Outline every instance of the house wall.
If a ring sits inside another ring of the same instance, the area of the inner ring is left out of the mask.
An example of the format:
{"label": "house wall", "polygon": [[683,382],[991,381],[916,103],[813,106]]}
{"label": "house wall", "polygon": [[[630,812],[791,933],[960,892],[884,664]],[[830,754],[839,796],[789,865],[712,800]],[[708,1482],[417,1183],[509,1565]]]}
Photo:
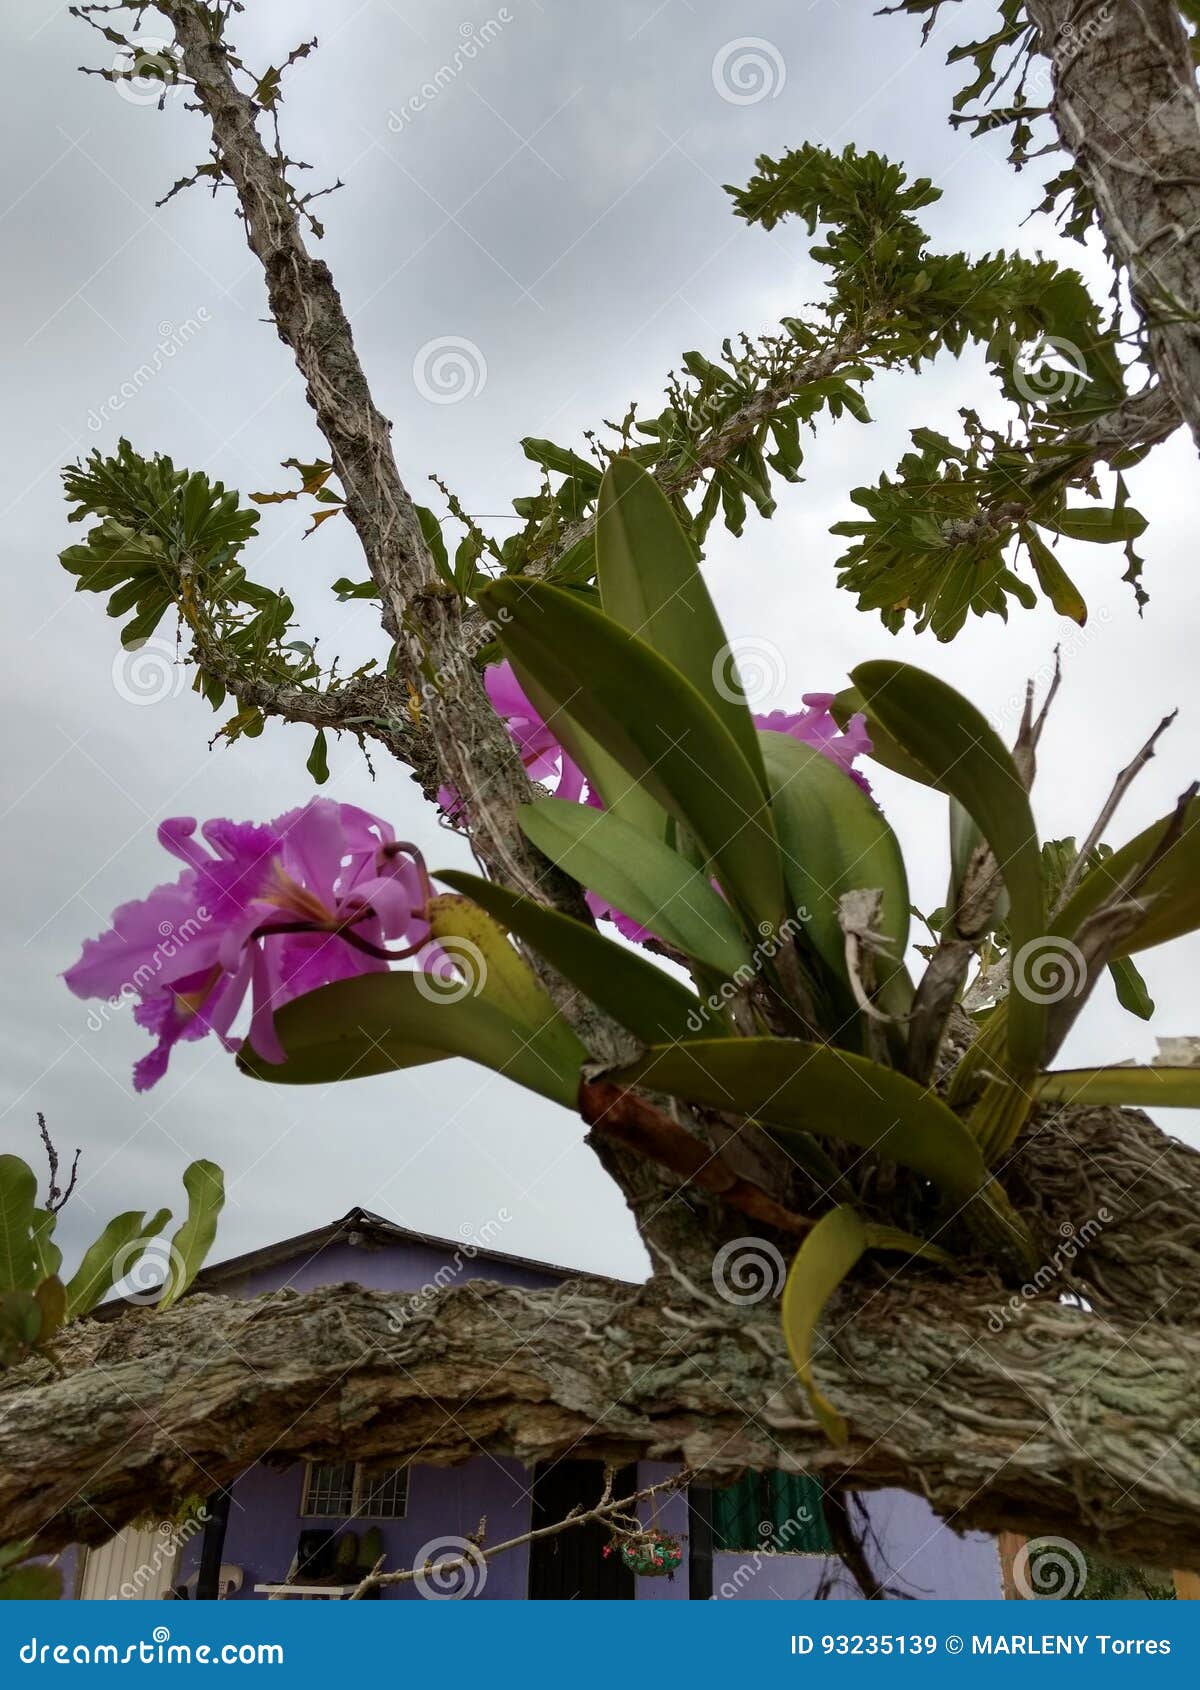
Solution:
{"label": "house wall", "polygon": [[[356,1522],[351,1529],[379,1527],[390,1567],[412,1566],[446,1538],[465,1538],[487,1517],[487,1542],[493,1545],[526,1532],[530,1527],[532,1473],[519,1463],[483,1455],[450,1470],[414,1463],[410,1475],[407,1517],[401,1520]],[[414,1242],[371,1247],[337,1243],[306,1258],[293,1258],[221,1284],[223,1294],[252,1296],[288,1285],[300,1291],[343,1281],[385,1290],[407,1289],[417,1298],[466,1279],[481,1278],[532,1289],[561,1283],[559,1272],[470,1254],[468,1245],[450,1253]],[[882,1492],[868,1499],[868,1513],[878,1543],[872,1561],[888,1568],[892,1588],[917,1598],[998,1598],[1003,1594],[995,1540],[973,1533],[961,1539],[940,1524],[922,1499],[900,1492]],[[301,1529],[331,1524],[300,1516],[304,1464],[294,1463],[281,1471],[255,1464],[234,1485],[223,1559],[243,1569],[243,1586],[232,1600],[259,1600],[254,1585],[281,1582],[287,1574]],[[811,1599],[827,1579],[827,1594],[836,1599],[857,1598],[857,1588],[837,1561],[818,1556],[715,1554],[713,1561],[713,1596],[728,1600]],[[521,1599],[527,1595],[529,1550],[524,1545],[490,1562],[477,1596],[485,1600]],[[688,1530],[687,1497],[677,1494],[658,1504],[656,1517],[649,1503],[640,1506],[643,1519],[684,1538]],[[675,1579],[637,1579],[637,1600],[689,1600],[687,1556]],[[197,1536],[182,1549],[175,1583],[185,1582],[198,1568],[201,1540]],[[665,1479],[674,1470],[668,1463],[640,1463],[638,1489]],[[415,1583],[385,1588],[384,1600],[422,1599]]]}

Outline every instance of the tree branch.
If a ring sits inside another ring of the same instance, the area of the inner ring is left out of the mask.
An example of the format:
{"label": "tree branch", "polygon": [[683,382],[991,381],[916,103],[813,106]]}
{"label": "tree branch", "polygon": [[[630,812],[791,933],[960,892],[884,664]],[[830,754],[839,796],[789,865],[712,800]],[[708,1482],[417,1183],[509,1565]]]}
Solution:
{"label": "tree branch", "polygon": [[1110,0],[1104,24],[1080,20],[1079,0],[1028,0],[1028,11],[1037,28],[1039,50],[1051,61],[1055,89],[1051,110],[1061,139],[1094,201],[1099,221],[1114,259],[1128,272],[1133,300],[1147,328],[1149,359],[1180,415],[1200,442],[1200,273],[1195,244],[1200,238],[1200,102],[1189,37],[1175,0]]}

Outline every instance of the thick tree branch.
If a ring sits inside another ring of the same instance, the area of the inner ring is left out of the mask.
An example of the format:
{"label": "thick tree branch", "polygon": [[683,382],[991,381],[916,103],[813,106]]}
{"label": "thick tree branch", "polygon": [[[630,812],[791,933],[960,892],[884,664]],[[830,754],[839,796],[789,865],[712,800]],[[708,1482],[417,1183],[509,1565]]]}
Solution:
{"label": "thick tree branch", "polygon": [[1115,260],[1128,271],[1133,299],[1147,328],[1150,363],[1195,437],[1200,441],[1200,271],[1196,244],[1200,239],[1200,103],[1189,38],[1175,0],[1113,0],[1099,9],[1076,0],[1028,0],[1028,11],[1037,28],[1039,49],[1052,63],[1055,90],[1051,109],[1062,141],[1095,203],[1100,224]]}
{"label": "thick tree branch", "polygon": [[69,1329],[59,1347],[59,1377],[37,1363],[6,1376],[0,1398],[0,1516],[10,1537],[36,1536],[40,1548],[101,1539],[132,1518],[235,1479],[250,1463],[353,1453],[449,1466],[486,1449],[531,1463],[570,1452],[612,1461],[675,1459],[719,1479],[748,1467],[808,1471],[863,1489],[900,1485],[923,1494],[953,1526],[1052,1532],[1096,1542],[1110,1554],[1200,1568],[1200,1422],[1194,1406],[1200,1332],[1132,1320],[1115,1322],[1049,1301],[1026,1304],[1014,1315],[990,1282],[881,1277],[835,1307],[817,1365],[822,1385],[848,1417],[852,1440],[840,1450],[825,1442],[793,1380],[774,1302],[734,1307],[705,1291],[578,1282],[539,1292],[472,1282],[425,1299],[334,1285],[303,1294],[280,1291],[243,1303],[195,1295],[164,1314],[139,1310]]}

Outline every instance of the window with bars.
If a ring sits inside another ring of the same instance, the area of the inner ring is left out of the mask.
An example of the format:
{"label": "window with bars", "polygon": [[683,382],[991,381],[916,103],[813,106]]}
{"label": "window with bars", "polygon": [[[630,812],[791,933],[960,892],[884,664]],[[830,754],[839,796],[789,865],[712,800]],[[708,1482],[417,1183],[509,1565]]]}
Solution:
{"label": "window with bars", "polygon": [[750,1472],[730,1487],[712,1492],[712,1528],[714,1552],[818,1554],[832,1554],[832,1543],[824,1513],[822,1488],[818,1482],[805,1476],[771,1472]]}
{"label": "window with bars", "polygon": [[351,1518],[396,1519],[406,1516],[408,1495],[408,1468],[404,1466],[388,1468],[371,1463],[341,1462],[307,1462],[300,1511],[301,1517],[346,1520]]}

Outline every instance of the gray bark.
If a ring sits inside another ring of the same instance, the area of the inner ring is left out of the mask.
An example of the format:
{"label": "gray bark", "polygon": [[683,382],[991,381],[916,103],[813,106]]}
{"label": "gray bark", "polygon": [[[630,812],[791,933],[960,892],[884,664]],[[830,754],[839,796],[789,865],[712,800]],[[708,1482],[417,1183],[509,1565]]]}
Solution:
{"label": "gray bark", "polygon": [[1054,84],[1052,111],[1060,137],[1096,205],[1099,221],[1113,257],[1128,271],[1132,295],[1147,330],[1150,362],[1195,437],[1200,443],[1200,273],[1196,244],[1200,237],[1200,105],[1189,37],[1176,4],[1165,0],[1028,0],[1028,12],[1037,29],[1039,50],[1052,62]]}

